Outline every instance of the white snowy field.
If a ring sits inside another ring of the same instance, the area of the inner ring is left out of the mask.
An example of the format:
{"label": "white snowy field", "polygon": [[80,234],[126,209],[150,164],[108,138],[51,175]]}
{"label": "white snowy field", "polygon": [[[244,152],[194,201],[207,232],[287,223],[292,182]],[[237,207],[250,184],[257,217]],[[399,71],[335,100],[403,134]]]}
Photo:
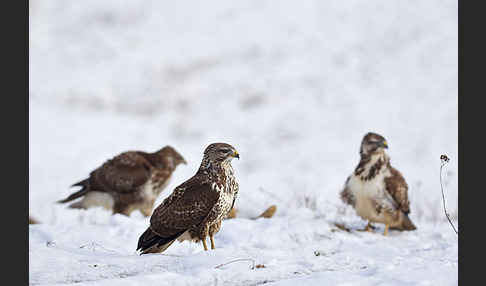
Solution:
{"label": "white snowy field", "polygon": [[[444,169],[444,189],[448,210],[458,224],[457,45],[457,1],[221,1],[94,1],[30,0],[29,212],[43,224],[29,226],[29,280],[32,285],[61,285],[74,283],[92,285],[289,285],[457,285],[458,239],[443,215],[439,179],[440,154],[447,154],[452,160]],[[135,250],[138,238],[148,225],[148,219],[137,212],[130,217],[113,215],[103,209],[72,210],[54,202],[71,194],[70,185],[86,177],[93,168],[120,152],[131,149],[154,151],[169,143],[181,152],[190,164],[178,167],[168,188],[158,199],[157,205],[178,185],[195,173],[207,144],[221,140],[234,145],[242,156],[233,163],[240,186],[238,202],[239,219],[225,221],[216,238],[216,251],[204,252],[199,244],[175,243],[162,255],[136,255]],[[358,163],[360,138],[370,130],[387,137],[392,164],[402,172],[408,182],[412,218],[418,228],[415,232],[393,232],[387,237],[382,236],[383,225],[374,234],[354,231],[367,223],[340,202],[338,195],[346,178]],[[249,220],[273,203],[279,208],[273,219]],[[342,222],[353,228],[353,232],[335,231],[334,222]],[[216,267],[235,259],[249,259]],[[253,262],[266,267],[250,269]]]}

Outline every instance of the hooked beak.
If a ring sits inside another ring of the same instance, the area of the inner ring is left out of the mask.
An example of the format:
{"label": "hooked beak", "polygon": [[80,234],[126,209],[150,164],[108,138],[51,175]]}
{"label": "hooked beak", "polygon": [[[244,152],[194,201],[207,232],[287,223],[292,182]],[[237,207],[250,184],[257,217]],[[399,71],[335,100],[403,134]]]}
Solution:
{"label": "hooked beak", "polygon": [[233,154],[231,155],[235,158],[241,159],[240,158],[239,153],[235,150]]}
{"label": "hooked beak", "polygon": [[184,158],[182,161],[183,164],[187,165],[187,162]]}
{"label": "hooked beak", "polygon": [[383,148],[388,149],[388,145],[386,140],[384,140],[381,145]]}

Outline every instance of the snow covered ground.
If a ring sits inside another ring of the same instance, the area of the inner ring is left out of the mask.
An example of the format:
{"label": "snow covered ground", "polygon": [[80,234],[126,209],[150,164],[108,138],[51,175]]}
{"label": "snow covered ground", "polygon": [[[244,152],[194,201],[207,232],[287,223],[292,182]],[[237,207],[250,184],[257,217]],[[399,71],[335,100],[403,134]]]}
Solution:
{"label": "snow covered ground", "polygon": [[[457,1],[238,1],[94,1],[32,0],[30,4],[29,212],[43,224],[29,226],[29,280],[32,285],[77,284],[85,285],[295,285],[457,285],[458,240],[443,215],[439,181],[440,154],[447,154],[452,160],[444,169],[444,183],[448,209],[457,222],[458,209],[457,94]],[[163,254],[138,256],[135,252],[137,239],[149,223],[138,211],[130,217],[115,215],[101,209],[71,210],[54,202],[70,194],[69,185],[86,177],[93,168],[120,152],[130,149],[153,151],[167,144],[172,145],[184,155],[190,164],[178,167],[171,183],[156,203],[161,202],[173,188],[195,173],[206,145],[218,141],[229,142],[238,149],[242,159],[233,163],[240,184],[239,219],[225,221],[216,238],[216,251],[204,252],[199,244],[176,243]],[[392,164],[403,173],[410,187],[411,217],[418,227],[418,231],[403,233],[392,231],[389,237],[383,237],[381,225],[376,234],[335,230],[334,222],[343,222],[355,230],[364,226],[364,222],[339,201],[338,194],[346,178],[358,163],[360,139],[368,131],[378,132],[388,139]],[[279,207],[273,219],[249,220],[273,203]],[[235,259],[248,259],[217,267]],[[251,269],[253,263],[266,267]]]}

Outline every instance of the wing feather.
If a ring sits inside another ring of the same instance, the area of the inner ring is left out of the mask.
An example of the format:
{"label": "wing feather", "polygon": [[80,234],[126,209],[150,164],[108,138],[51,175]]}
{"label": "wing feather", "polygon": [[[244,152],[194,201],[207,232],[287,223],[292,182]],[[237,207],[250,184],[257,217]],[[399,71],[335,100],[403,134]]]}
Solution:
{"label": "wing feather", "polygon": [[391,176],[385,178],[386,191],[390,194],[396,204],[398,209],[402,210],[405,214],[409,214],[410,212],[408,196],[408,186],[404,178],[400,172],[396,169],[390,166],[389,165],[389,169],[391,173]]}
{"label": "wing feather", "polygon": [[176,188],[173,193],[162,202],[155,210],[150,220],[152,230],[162,237],[170,236],[198,225],[204,220],[217,202],[219,198],[219,193],[211,188],[209,181],[202,176],[196,175]]}
{"label": "wing feather", "polygon": [[340,194],[341,200],[345,203],[354,207],[356,202],[356,200],[353,194],[349,188],[348,185],[349,179],[350,181],[351,176],[347,176],[349,177],[347,178],[343,189]]}
{"label": "wing feather", "polygon": [[121,193],[128,193],[136,191],[136,188],[146,183],[150,179],[152,166],[143,156],[134,152],[125,152],[104,163],[101,167],[97,169],[90,174],[90,185],[93,190]]}

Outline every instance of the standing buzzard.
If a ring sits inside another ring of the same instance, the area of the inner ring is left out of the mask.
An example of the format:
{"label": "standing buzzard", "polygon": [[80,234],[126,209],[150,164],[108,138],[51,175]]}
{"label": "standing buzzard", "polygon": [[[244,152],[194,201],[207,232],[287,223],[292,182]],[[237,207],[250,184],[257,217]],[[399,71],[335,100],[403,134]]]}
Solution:
{"label": "standing buzzard", "polygon": [[340,194],[342,200],[353,207],[361,218],[368,220],[368,224],[364,230],[370,231],[372,228],[371,222],[386,224],[384,234],[387,235],[389,228],[401,230],[413,230],[417,229],[407,215],[410,213],[408,195],[408,187],[406,182],[401,173],[390,165],[390,157],[384,152],[388,147],[387,143],[384,137],[375,133],[370,132],[365,135],[362,141],[360,151],[361,159],[353,174],[347,178],[344,188]]}
{"label": "standing buzzard", "polygon": [[81,201],[71,204],[69,208],[81,208],[85,209],[90,207],[101,206],[116,213],[128,215],[134,210],[139,209],[145,217],[150,215],[155,201],[158,196],[167,185],[173,172],[180,163],[186,164],[185,160],[172,146],[166,146],[155,153],[148,153],[141,151],[130,151],[124,152],[107,161],[101,166],[91,172],[89,178],[81,181],[73,185],[82,187],[82,189],[72,194],[64,200],[57,201],[60,203],[65,203],[81,197],[84,197]]}
{"label": "standing buzzard", "polygon": [[235,178],[231,162],[233,158],[239,158],[239,154],[231,145],[224,143],[212,143],[205,149],[202,162],[196,174],[176,188],[154,211],[150,220],[150,225],[144,233],[139,237],[137,250],[141,250],[141,254],[161,252],[168,248],[176,239],[183,240],[202,241],[203,247],[207,251],[206,237],[210,236],[211,248],[215,248],[213,235],[219,231],[222,221],[228,214],[234,205],[239,188]]}

